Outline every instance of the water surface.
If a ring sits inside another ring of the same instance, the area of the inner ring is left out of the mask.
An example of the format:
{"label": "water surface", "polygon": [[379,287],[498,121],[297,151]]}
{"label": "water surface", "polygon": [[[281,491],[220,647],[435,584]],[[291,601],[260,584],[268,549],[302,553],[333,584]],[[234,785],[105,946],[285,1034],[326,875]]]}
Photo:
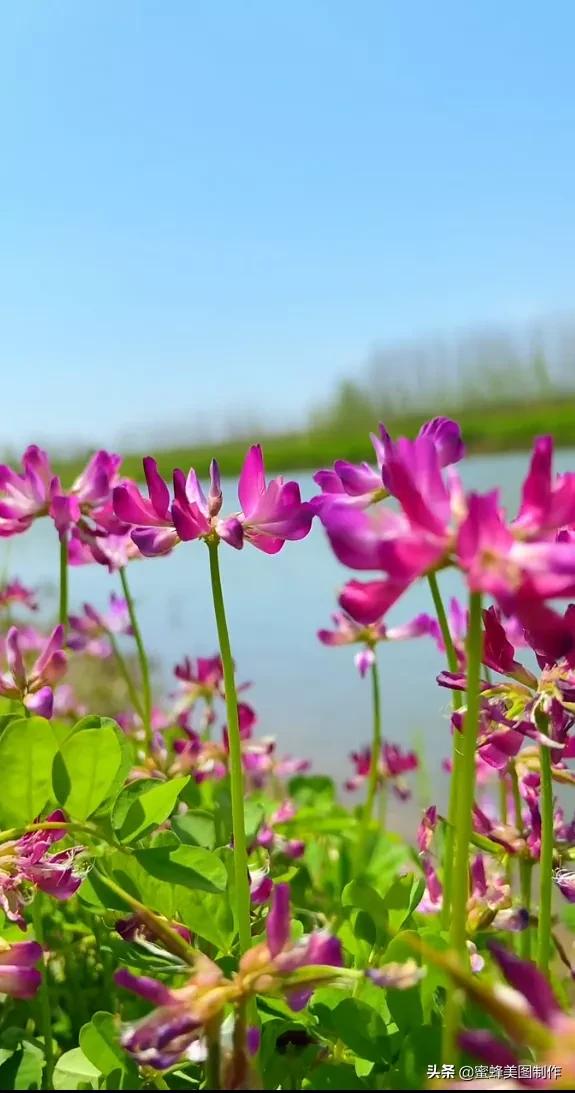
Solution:
{"label": "water surface", "polygon": [[[316,768],[343,780],[349,768],[347,753],[368,742],[370,734],[370,680],[360,681],[353,664],[353,648],[326,648],[317,641],[317,628],[328,625],[339,587],[353,575],[334,559],[321,526],[316,524],[307,540],[287,544],[280,554],[271,558],[248,546],[241,553],[222,546],[220,553],[229,625],[240,680],[253,680],[251,698],[259,714],[261,732],[277,736],[282,751],[308,756]],[[209,583],[207,550],[201,543],[181,545],[171,556],[134,563],[128,570],[147,645],[162,666],[166,686],[170,686],[170,668],[185,655],[211,655],[217,647]],[[405,746],[424,745],[428,784],[435,791],[443,789],[441,761],[449,752],[449,692],[438,688],[434,679],[443,666],[442,658],[429,639],[380,646],[379,658],[382,681],[384,735]],[[55,585],[58,561],[54,528],[44,520],[4,548],[4,563],[10,572],[30,584]],[[512,454],[467,459],[462,471],[466,486],[482,490],[500,486],[504,500],[514,509],[527,462],[525,454]],[[71,610],[87,600],[103,608],[109,590],[118,587],[119,580],[97,565],[72,569],[70,594]],[[432,607],[426,582],[413,587],[389,614],[390,623],[402,622]],[[460,591],[457,573],[441,573],[441,586],[445,597]],[[574,450],[559,452],[558,470],[575,467]],[[231,511],[235,506],[235,483],[224,483],[224,496]],[[311,476],[298,475],[304,497],[316,491]],[[419,791],[425,795],[424,780],[420,778]]]}

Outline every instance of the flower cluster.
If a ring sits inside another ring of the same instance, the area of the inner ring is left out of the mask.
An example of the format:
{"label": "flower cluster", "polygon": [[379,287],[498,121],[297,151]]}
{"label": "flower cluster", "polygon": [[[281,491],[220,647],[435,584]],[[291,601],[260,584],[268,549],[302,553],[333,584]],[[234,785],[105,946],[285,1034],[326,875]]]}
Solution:
{"label": "flower cluster", "polygon": [[66,835],[66,817],[62,811],[56,810],[47,817],[46,827],[26,833],[17,839],[6,841],[0,844],[0,904],[7,918],[25,929],[26,923],[22,913],[38,889],[59,900],[67,900],[75,893],[80,885],[84,875],[79,866],[78,859],[83,853],[84,848],[78,845],[51,854],[51,847]]}
{"label": "flower cluster", "polygon": [[186,476],[179,468],[173,471],[173,499],[167,484],[159,474],[156,463],[150,456],[144,460],[144,472],[148,489],[148,498],[144,498],[135,483],[129,482],[115,487],[113,495],[114,512],[119,520],[132,527],[132,538],[142,554],[152,556],[169,553],[178,542],[198,539],[223,541],[237,549],[241,549],[246,541],[268,554],[276,554],[287,540],[297,540],[306,536],[310,530],[313,511],[309,504],[302,501],[298,484],[277,478],[266,484],[263,456],[259,445],[254,445],[247,453],[238,483],[238,494],[241,510],[227,517],[220,516],[223,501],[219,468],[214,459],[211,466],[209,491],[206,498],[193,467]]}

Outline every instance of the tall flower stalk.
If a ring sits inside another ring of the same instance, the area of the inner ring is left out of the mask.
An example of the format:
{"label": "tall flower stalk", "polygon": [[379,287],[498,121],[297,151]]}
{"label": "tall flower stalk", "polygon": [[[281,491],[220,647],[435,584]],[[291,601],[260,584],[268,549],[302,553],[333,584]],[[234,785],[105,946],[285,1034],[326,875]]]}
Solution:
{"label": "tall flower stalk", "polygon": [[[519,858],[519,877],[521,902],[524,909],[530,914],[531,900],[532,863],[522,854]],[[515,763],[511,762],[509,767],[517,830],[522,842],[524,837],[524,828],[522,812],[522,806],[517,771]],[[519,933],[519,949],[522,959],[531,960],[531,931],[529,923],[524,930]]]}
{"label": "tall flower stalk", "polygon": [[[466,647],[467,657],[467,705],[463,729],[463,745],[458,768],[454,773],[456,799],[455,812],[454,866],[453,872],[450,941],[459,958],[468,961],[466,938],[467,904],[469,895],[469,848],[473,827],[473,814],[476,774],[476,751],[480,706],[480,678],[482,655],[482,629],[481,592],[470,592],[469,603],[469,622]],[[459,1021],[460,997],[454,992],[448,996],[445,1029],[445,1052],[454,1052]]]}
{"label": "tall flower stalk", "polygon": [[140,628],[138,622],[133,599],[129,586],[125,566],[119,569],[123,591],[128,609],[132,629],[137,649],[142,685],[143,698],[142,709],[146,739],[149,743],[151,740],[151,732],[152,696],[150,672],[148,659]]}
{"label": "tall flower stalk", "polygon": [[[379,675],[377,662],[375,658],[371,667],[373,724],[371,759],[368,781],[368,787],[363,816],[364,831],[367,831],[372,819],[374,805],[377,795],[382,742],[381,723],[381,700]],[[380,792],[384,793],[383,786]]]}
{"label": "tall flower stalk", "polygon": [[62,533],[60,537],[59,564],[59,623],[66,627],[68,616],[68,543],[66,533]]}
{"label": "tall flower stalk", "polygon": [[244,783],[237,697],[234,669],[224,603],[220,572],[218,551],[219,541],[215,537],[207,541],[209,553],[211,582],[214,609],[223,669],[229,745],[229,762],[234,850],[234,868],[238,933],[241,953],[245,953],[251,946],[250,901],[250,888],[244,814]]}
{"label": "tall flower stalk", "polygon": [[[449,926],[452,894],[455,828],[459,769],[461,754],[461,740],[458,733],[454,731],[452,743],[452,766],[448,812],[448,822],[445,837],[442,916],[444,928]],[[458,660],[436,574],[431,572],[427,577],[445,649],[450,672],[456,673],[458,669]],[[462,699],[459,691],[454,690],[451,695],[454,712],[460,708]]]}
{"label": "tall flower stalk", "polygon": [[547,972],[549,967],[552,940],[551,935],[552,872],[553,864],[554,823],[553,808],[553,794],[550,749],[541,744],[539,749],[540,765],[541,791],[540,801],[541,819],[540,882],[540,900],[537,939],[537,964],[540,970]]}

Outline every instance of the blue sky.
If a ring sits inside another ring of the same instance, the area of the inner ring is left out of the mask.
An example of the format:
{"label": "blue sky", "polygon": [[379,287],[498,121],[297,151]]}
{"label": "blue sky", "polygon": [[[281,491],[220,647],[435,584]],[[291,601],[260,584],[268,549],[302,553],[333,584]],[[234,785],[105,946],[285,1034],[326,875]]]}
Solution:
{"label": "blue sky", "polygon": [[0,363],[3,398],[1,448],[40,438],[53,444],[128,441],[218,433],[230,423],[294,421],[328,392],[338,376],[359,369],[373,345],[486,320],[516,321],[573,306],[575,281],[574,167],[575,73],[573,58],[575,7],[569,0],[462,3],[458,0],[292,0],[276,3],[259,0],[69,0],[4,4],[0,22]]}

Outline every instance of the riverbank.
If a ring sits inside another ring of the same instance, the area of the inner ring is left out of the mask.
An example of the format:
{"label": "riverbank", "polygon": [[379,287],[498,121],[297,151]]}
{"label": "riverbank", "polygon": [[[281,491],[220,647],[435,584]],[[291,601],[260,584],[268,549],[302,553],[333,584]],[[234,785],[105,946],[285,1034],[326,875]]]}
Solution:
{"label": "riverbank", "polygon": [[[217,455],[223,474],[234,475],[239,471],[249,442],[261,440],[264,446],[267,470],[275,472],[289,470],[312,470],[329,465],[338,458],[356,461],[374,459],[369,439],[369,429],[374,427],[378,419],[375,415],[373,421],[349,430],[307,431],[282,435],[272,434],[244,439],[235,439],[208,444],[159,448],[153,445],[139,453],[125,453],[123,471],[127,476],[138,477],[141,473],[141,459],[144,454],[155,454],[162,473],[169,475],[176,465],[186,469],[193,465],[201,476],[206,476],[212,456]],[[530,449],[534,436],[553,432],[557,446],[569,446],[575,444],[575,399],[571,396],[538,403],[498,406],[486,405],[452,412],[461,424],[468,451],[476,454],[495,453]],[[419,412],[385,419],[392,435],[415,435],[424,417]],[[58,470],[68,482],[85,462],[85,454],[78,458],[55,461]]]}

